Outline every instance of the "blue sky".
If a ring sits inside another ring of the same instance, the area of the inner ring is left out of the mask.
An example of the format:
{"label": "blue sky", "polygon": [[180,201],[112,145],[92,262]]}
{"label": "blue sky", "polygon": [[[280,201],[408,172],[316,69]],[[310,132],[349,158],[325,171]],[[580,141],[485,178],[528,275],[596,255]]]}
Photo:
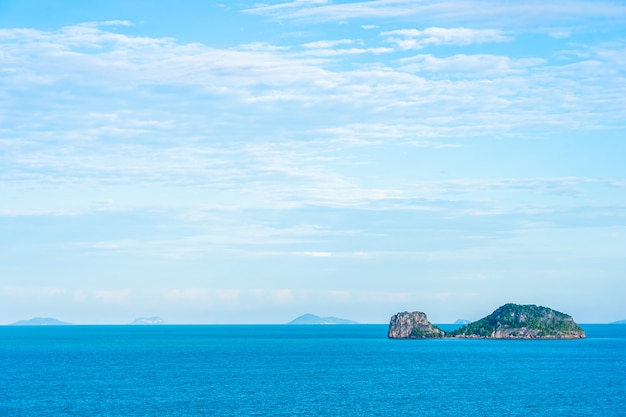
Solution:
{"label": "blue sky", "polygon": [[47,315],[75,323],[127,323],[137,317],[158,315],[172,323],[284,323],[303,313],[338,316],[367,323],[383,323],[400,310],[424,310],[435,323],[480,318],[506,302],[542,304],[572,314],[578,322],[606,322],[626,318],[626,141],[626,3],[613,1],[299,1],[263,3],[198,1],[170,2],[0,0],[0,323]]}

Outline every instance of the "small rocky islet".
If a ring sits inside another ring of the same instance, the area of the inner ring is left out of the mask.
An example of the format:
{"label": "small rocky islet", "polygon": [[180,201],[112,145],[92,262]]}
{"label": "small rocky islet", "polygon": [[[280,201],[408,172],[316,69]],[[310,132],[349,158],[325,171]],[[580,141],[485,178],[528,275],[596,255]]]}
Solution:
{"label": "small rocky islet", "polygon": [[509,303],[498,308],[491,314],[477,321],[471,322],[451,332],[447,332],[430,323],[423,312],[401,312],[392,316],[389,324],[388,337],[392,339],[460,338],[509,339],[580,339],[585,338],[585,331],[576,324],[571,316],[546,307],[531,305],[522,305]]}

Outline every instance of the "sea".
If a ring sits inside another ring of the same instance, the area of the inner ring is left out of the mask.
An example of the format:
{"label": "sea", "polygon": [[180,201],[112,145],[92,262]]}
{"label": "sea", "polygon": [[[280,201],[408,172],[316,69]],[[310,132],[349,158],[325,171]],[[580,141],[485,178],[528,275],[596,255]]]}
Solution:
{"label": "sea", "polygon": [[583,325],[588,338],[580,340],[470,340],[466,339],[388,340],[386,325],[208,325],[98,326],[75,325],[71,326],[0,326],[0,416],[626,416],[626,325]]}

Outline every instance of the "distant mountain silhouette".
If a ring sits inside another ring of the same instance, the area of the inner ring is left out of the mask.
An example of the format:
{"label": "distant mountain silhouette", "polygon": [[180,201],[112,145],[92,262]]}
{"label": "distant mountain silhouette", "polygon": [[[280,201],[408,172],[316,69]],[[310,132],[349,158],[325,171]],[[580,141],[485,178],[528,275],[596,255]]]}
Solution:
{"label": "distant mountain silhouette", "polygon": [[46,326],[67,325],[72,325],[72,323],[63,322],[53,318],[48,318],[36,317],[29,320],[21,320],[17,322],[8,324],[14,326]]}
{"label": "distant mountain silhouette", "polygon": [[162,324],[166,324],[168,323],[161,318],[157,316],[152,316],[154,317],[150,317],[146,318],[142,317],[136,319],[131,323],[129,324],[136,325],[153,325]]}
{"label": "distant mountain silhouette", "polygon": [[304,314],[286,324],[301,325],[313,325],[336,324],[358,324],[357,322],[349,320],[339,318],[335,317],[321,317],[311,314]]}
{"label": "distant mountain silhouette", "polygon": [[626,319],[624,320],[622,320],[610,323],[609,324],[625,325],[626,325]]}

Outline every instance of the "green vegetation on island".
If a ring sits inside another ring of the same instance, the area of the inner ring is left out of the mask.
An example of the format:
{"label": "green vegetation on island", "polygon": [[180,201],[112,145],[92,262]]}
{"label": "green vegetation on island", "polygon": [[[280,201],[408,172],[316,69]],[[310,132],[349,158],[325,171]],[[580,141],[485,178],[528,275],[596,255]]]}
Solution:
{"label": "green vegetation on island", "polygon": [[509,303],[500,307],[491,314],[479,320],[465,325],[456,330],[447,333],[430,323],[427,319],[425,314],[420,312],[406,313],[398,313],[391,318],[388,334],[388,338],[483,338],[506,339],[572,339],[585,338],[585,331],[576,324],[571,316],[548,308],[534,305],[521,305]]}
{"label": "green vegetation on island", "polygon": [[468,324],[448,334],[449,337],[471,337],[494,338],[546,338],[559,339],[584,338],[585,334],[583,329],[575,323],[571,316],[548,308],[534,305],[521,305],[509,303],[500,307],[491,314],[477,321]]}

